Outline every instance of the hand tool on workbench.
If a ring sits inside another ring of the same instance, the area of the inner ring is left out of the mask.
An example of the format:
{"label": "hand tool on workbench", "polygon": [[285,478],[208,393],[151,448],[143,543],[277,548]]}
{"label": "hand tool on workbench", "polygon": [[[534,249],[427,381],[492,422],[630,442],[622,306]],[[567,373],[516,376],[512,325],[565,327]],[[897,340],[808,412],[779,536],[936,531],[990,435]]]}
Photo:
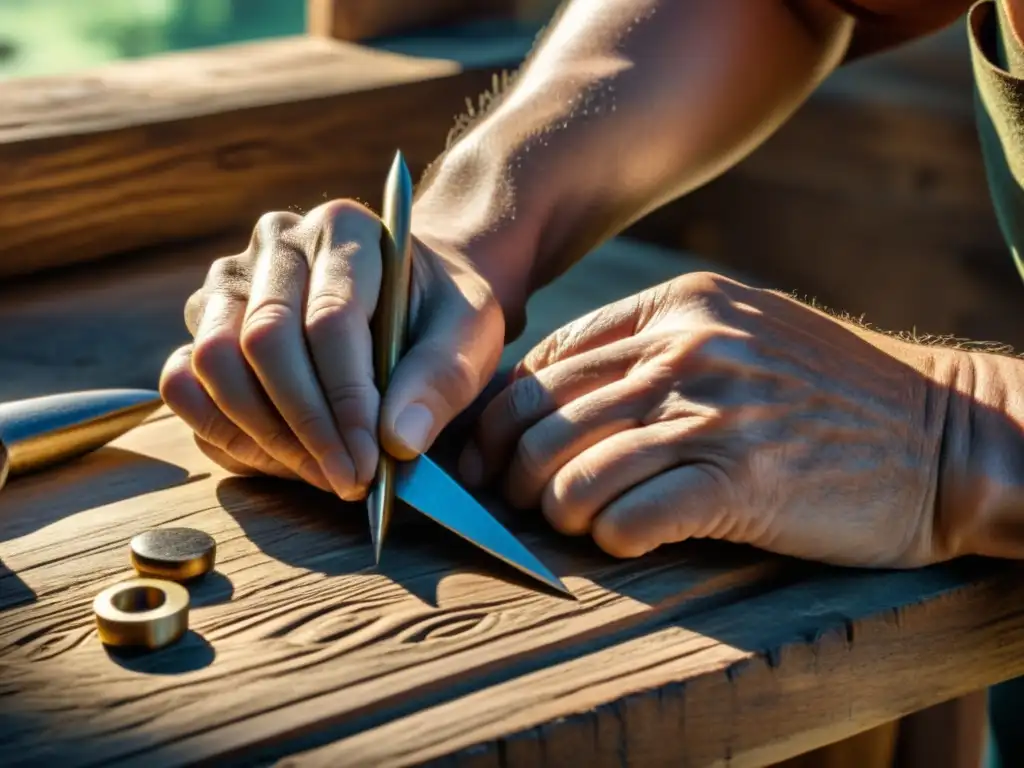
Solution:
{"label": "hand tool on workbench", "polygon": [[[565,585],[463,488],[425,454],[409,462],[398,462],[382,449],[375,480],[367,499],[371,534],[376,558],[379,563],[395,498],[399,498],[414,509],[524,573],[572,597]],[[397,152],[386,181],[383,206],[382,279],[380,295],[374,317],[373,340],[376,383],[383,397],[406,344],[412,261],[411,233],[412,183],[402,152]]]}
{"label": "hand tool on workbench", "polygon": [[0,404],[0,489],[8,478],[44,469],[100,448],[138,425],[163,403],[157,391],[128,389],[107,389],[65,393],[9,402]]}

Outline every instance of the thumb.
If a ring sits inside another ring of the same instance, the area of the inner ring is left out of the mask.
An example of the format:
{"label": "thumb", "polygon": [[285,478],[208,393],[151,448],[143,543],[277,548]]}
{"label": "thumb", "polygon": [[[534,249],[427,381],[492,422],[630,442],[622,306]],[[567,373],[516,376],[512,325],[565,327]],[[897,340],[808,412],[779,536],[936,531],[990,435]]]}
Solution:
{"label": "thumb", "polygon": [[504,332],[500,311],[490,307],[480,309],[466,305],[456,308],[450,305],[439,311],[401,360],[396,368],[381,407],[380,437],[384,450],[399,460],[409,460],[426,451],[444,428],[476,399],[495,372],[502,352]]}

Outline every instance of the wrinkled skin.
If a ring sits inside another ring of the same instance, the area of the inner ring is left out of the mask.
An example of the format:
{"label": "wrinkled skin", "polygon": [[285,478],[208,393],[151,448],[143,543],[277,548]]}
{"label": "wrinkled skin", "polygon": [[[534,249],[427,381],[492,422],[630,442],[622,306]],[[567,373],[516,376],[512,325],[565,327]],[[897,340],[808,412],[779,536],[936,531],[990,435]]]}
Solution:
{"label": "wrinkled skin", "polygon": [[684,276],[599,310],[560,329],[532,350],[517,368],[516,380],[488,405],[460,462],[465,477],[479,481],[507,465],[504,487],[510,502],[527,509],[539,505],[554,528],[571,535],[591,533],[601,547],[618,557],[638,556],[662,544],[697,537],[724,539],[799,557],[862,566],[917,566],[948,557],[935,534],[933,521],[947,387],[962,357],[959,352],[910,344],[843,323],[797,301],[710,274]]}
{"label": "wrinkled skin", "polygon": [[[915,566],[950,557],[936,536],[934,518],[946,398],[964,356],[953,350],[919,346],[849,325],[794,300],[710,274],[686,275],[594,312],[555,332],[521,361],[513,382],[486,407],[459,463],[470,484],[501,477],[509,501],[523,508],[539,507],[557,530],[574,535],[588,534],[615,556],[635,557],[666,543],[694,537],[720,538],[806,558],[853,565]],[[380,283],[380,223],[372,213],[350,201],[334,201],[306,215],[270,214],[262,218],[246,252],[217,261],[185,310],[194,341],[169,358],[160,386],[167,404],[189,424],[206,455],[233,472],[299,478],[351,500],[365,496],[379,454],[374,434],[398,458],[411,458],[430,446],[443,428],[477,397],[494,372],[504,340],[504,317],[486,280],[452,250],[415,242],[410,346],[382,403],[373,385],[370,325]]]}

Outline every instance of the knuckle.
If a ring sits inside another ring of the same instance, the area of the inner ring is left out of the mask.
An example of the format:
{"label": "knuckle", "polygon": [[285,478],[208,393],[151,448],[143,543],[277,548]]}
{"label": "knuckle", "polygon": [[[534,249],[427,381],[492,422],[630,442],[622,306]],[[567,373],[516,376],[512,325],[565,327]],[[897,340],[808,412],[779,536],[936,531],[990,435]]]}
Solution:
{"label": "knuckle", "polygon": [[709,271],[696,271],[677,278],[681,287],[689,294],[699,297],[707,297],[721,293],[726,278],[716,273]]}
{"label": "knuckle", "polygon": [[350,407],[364,408],[374,402],[378,396],[377,388],[371,383],[363,381],[345,381],[341,382],[328,382],[323,385],[324,394],[328,402],[335,411],[348,411]]}
{"label": "knuckle", "polygon": [[253,231],[252,244],[257,247],[277,239],[301,221],[301,217],[294,212],[280,211],[263,213],[258,219]]}
{"label": "knuckle", "polygon": [[268,300],[251,309],[242,326],[239,336],[239,342],[244,355],[250,359],[261,359],[278,347],[283,337],[290,335],[290,327],[298,325],[295,310],[286,302],[275,300]]}
{"label": "knuckle", "polygon": [[181,404],[187,401],[190,390],[198,385],[195,379],[195,375],[189,366],[190,349],[186,347],[179,350],[169,358],[161,372],[158,386],[158,390],[164,403],[173,410],[177,410]]}
{"label": "knuckle", "polygon": [[426,360],[444,360],[443,364],[434,369],[434,384],[438,392],[447,400],[449,405],[460,410],[474,398],[479,390],[480,373],[469,358],[464,354],[452,352],[448,350],[432,350],[426,347],[422,353]]}
{"label": "knuckle", "polygon": [[321,293],[310,299],[307,305],[305,321],[306,332],[311,341],[335,338],[341,329],[347,326],[351,322],[354,313],[352,305],[338,293]]}
{"label": "knuckle", "polygon": [[316,240],[331,248],[349,239],[378,239],[380,230],[379,220],[369,209],[352,199],[336,199],[320,205],[308,212],[302,220],[303,230],[312,233]]}
{"label": "knuckle", "polygon": [[239,432],[220,412],[217,408],[210,408],[204,415],[195,434],[212,445],[226,452],[230,453],[226,446],[230,444],[234,432]]}
{"label": "knuckle", "polygon": [[746,355],[750,337],[746,334],[721,326],[708,326],[695,331],[681,338],[666,339],[656,358],[660,358],[670,369],[673,362],[691,362],[707,365],[723,362],[742,360]]}
{"label": "knuckle", "polygon": [[697,335],[693,341],[693,354],[702,359],[713,361],[718,361],[742,359],[747,346],[749,336],[723,327],[709,329]]}
{"label": "knuckle", "polygon": [[555,330],[529,351],[517,367],[518,375],[527,375],[545,368],[560,357],[566,349],[571,348],[572,341],[579,334],[573,322]]}
{"label": "knuckle", "polygon": [[207,276],[209,284],[218,285],[233,283],[241,279],[248,279],[250,271],[248,254],[219,257],[211,263]]}
{"label": "knuckle", "polygon": [[238,340],[228,331],[217,331],[197,339],[193,346],[191,358],[193,371],[202,379],[207,381],[215,379],[227,368],[234,366],[241,357]]}
{"label": "knuckle", "polygon": [[215,260],[210,266],[203,287],[190,297],[189,301],[204,304],[210,293],[220,293],[234,299],[244,300],[249,296],[252,271],[252,258],[247,254],[222,257]]}
{"label": "knuckle", "polygon": [[191,294],[187,300],[184,309],[184,320],[187,329],[194,339],[200,324],[207,300],[207,292],[201,289]]}

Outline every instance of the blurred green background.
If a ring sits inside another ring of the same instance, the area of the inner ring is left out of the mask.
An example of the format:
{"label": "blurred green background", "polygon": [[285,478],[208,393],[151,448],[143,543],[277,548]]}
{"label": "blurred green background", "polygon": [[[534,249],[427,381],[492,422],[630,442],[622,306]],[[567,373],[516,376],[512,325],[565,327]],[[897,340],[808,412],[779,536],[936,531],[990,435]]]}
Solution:
{"label": "blurred green background", "polygon": [[115,60],[151,55],[163,52],[303,33],[305,26],[305,0],[0,0],[0,78],[67,73]]}

